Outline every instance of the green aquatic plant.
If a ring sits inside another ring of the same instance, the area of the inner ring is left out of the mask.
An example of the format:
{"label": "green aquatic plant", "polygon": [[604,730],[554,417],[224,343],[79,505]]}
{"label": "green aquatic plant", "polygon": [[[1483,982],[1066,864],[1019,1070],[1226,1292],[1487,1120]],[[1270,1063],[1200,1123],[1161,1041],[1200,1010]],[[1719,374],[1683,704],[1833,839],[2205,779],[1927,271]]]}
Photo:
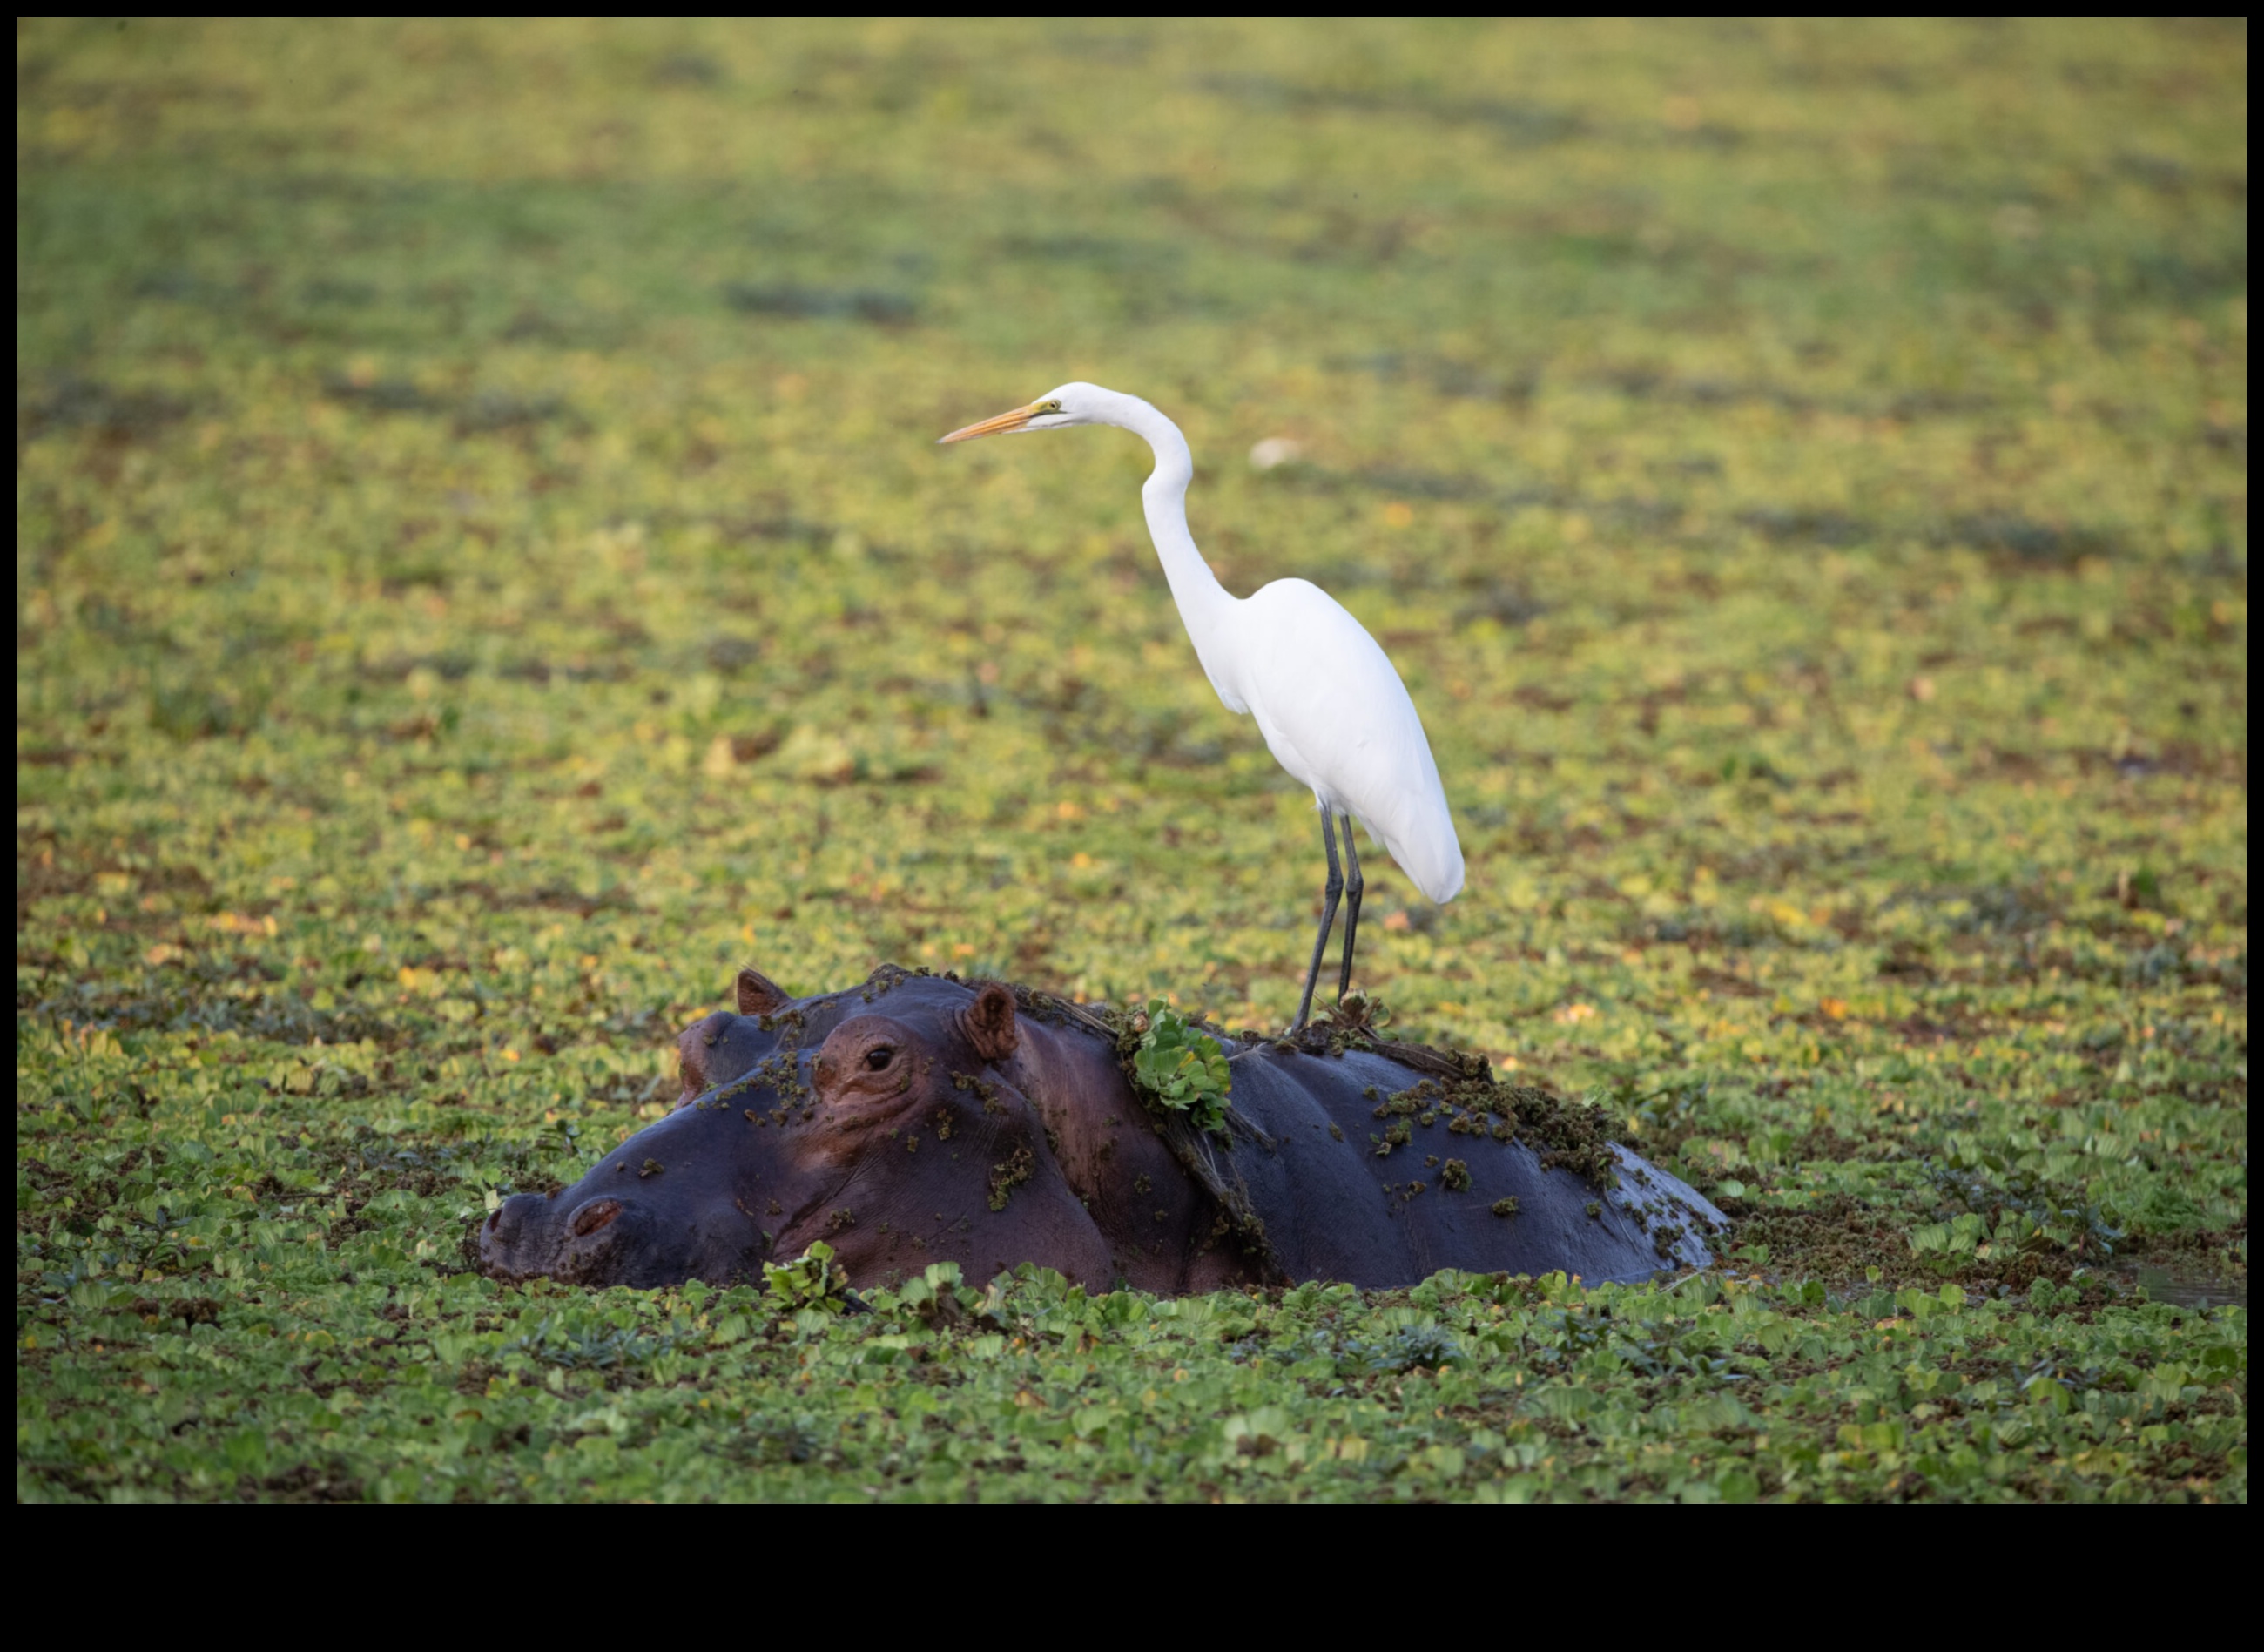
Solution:
{"label": "green aquatic plant", "polygon": [[1419,1368],[1435,1371],[1469,1357],[1452,1331],[1435,1324],[1414,1324],[1394,1329],[1389,1335],[1371,1341],[1354,1339],[1348,1341],[1342,1350],[1343,1368],[1376,1373],[1398,1373]]}
{"label": "green aquatic plant", "polygon": [[802,1255],[785,1263],[764,1263],[763,1268],[766,1292],[776,1312],[789,1318],[808,1310],[838,1314],[853,1305],[845,1274],[834,1263],[835,1251],[823,1241],[812,1242]]}
{"label": "green aquatic plant", "polygon": [[1152,1109],[1185,1117],[1203,1132],[1224,1135],[1231,1083],[1230,1067],[1219,1043],[1159,998],[1151,1000],[1135,1022],[1143,1022],[1133,1059],[1133,1078],[1139,1093]]}
{"label": "green aquatic plant", "polygon": [[929,1264],[920,1275],[908,1279],[893,1292],[870,1299],[875,1313],[885,1315],[894,1310],[907,1313],[921,1323],[940,1331],[961,1327],[983,1310],[985,1293],[964,1284],[960,1265],[955,1261]]}

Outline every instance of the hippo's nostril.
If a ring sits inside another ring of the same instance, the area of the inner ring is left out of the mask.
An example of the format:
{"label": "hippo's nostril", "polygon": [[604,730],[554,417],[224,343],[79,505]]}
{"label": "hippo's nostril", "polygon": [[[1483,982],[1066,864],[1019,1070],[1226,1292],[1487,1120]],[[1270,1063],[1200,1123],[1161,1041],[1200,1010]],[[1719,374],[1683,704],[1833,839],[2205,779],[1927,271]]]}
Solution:
{"label": "hippo's nostril", "polygon": [[585,1237],[607,1226],[620,1215],[622,1206],[619,1201],[608,1198],[600,1198],[584,1205],[575,1212],[570,1224],[572,1233],[577,1237]]}

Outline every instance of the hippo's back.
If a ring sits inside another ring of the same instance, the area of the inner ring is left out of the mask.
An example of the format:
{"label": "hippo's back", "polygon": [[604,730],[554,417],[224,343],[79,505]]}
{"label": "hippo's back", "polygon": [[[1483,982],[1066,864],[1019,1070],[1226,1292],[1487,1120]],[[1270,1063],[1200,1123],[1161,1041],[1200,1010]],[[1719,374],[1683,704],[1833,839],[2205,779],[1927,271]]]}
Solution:
{"label": "hippo's back", "polygon": [[[1232,1107],[1259,1135],[1236,1132],[1228,1161],[1245,1189],[1277,1262],[1293,1278],[1339,1280],[1374,1289],[1411,1284],[1440,1269],[1536,1274],[1561,1269],[1592,1280],[1644,1278],[1658,1269],[1709,1264],[1708,1236],[1727,1224],[1721,1212],[1687,1185],[1592,1132],[1549,1097],[1506,1089],[1482,1077],[1440,1078],[1368,1051],[1330,1056],[1257,1044],[1232,1047]],[[1537,1132],[1519,1103],[1554,1127]]]}

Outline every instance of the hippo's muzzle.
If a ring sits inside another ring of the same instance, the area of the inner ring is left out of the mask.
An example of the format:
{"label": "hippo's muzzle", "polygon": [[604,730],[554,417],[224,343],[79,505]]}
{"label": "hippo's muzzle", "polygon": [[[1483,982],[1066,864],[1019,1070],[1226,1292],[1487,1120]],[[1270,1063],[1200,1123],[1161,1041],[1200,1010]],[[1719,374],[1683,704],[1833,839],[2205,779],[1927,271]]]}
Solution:
{"label": "hippo's muzzle", "polygon": [[483,1268],[498,1277],[517,1280],[544,1275],[564,1281],[596,1284],[628,1283],[640,1253],[650,1248],[655,1215],[629,1198],[603,1194],[573,1202],[570,1196],[521,1194],[506,1198],[483,1225],[480,1246]]}

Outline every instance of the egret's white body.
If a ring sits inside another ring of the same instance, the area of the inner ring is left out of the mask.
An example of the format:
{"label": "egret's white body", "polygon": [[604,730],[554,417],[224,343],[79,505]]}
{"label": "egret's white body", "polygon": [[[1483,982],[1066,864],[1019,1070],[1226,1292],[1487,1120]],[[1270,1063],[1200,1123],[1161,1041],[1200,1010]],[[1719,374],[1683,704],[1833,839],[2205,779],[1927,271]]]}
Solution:
{"label": "egret's white body", "polygon": [[[1287,772],[1315,794],[1331,860],[1321,942],[1334,914],[1337,870],[1329,818],[1346,814],[1360,822],[1431,901],[1444,904],[1462,888],[1465,868],[1448,805],[1419,716],[1396,669],[1380,645],[1349,612],[1321,589],[1303,579],[1277,579],[1242,600],[1224,590],[1195,545],[1186,523],[1184,500],[1194,474],[1191,451],[1178,426],[1146,401],[1089,384],[1070,382],[1027,406],[950,433],[943,441],[1098,423],[1131,430],[1149,441],[1156,462],[1142,493],[1150,535],[1200,664],[1228,710],[1252,715],[1271,752]],[[1344,969],[1348,983],[1360,884],[1355,856]]]}

